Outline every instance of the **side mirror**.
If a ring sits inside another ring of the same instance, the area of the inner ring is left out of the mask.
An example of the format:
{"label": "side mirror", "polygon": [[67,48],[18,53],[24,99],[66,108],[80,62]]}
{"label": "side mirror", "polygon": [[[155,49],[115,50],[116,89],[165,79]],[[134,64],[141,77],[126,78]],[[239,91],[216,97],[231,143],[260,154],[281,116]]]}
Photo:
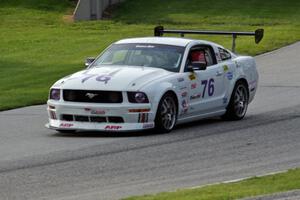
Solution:
{"label": "side mirror", "polygon": [[90,66],[95,60],[95,58],[91,57],[89,58],[87,58],[85,62],[85,66],[86,68]]}
{"label": "side mirror", "polygon": [[191,65],[188,65],[188,71],[202,70],[206,70],[207,66],[207,64],[205,63],[204,63],[195,62],[191,63]]}

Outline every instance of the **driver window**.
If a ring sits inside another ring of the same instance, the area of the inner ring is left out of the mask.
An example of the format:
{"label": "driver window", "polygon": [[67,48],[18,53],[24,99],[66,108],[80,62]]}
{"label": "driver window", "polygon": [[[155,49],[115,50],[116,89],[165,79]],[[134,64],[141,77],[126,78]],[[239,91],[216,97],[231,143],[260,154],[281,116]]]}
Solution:
{"label": "driver window", "polygon": [[212,53],[213,51],[212,47],[208,45],[198,45],[196,46],[191,48],[189,55],[187,59],[186,66],[186,70],[184,71],[187,71],[187,66],[191,65],[192,62],[205,63],[207,64],[207,68],[208,67],[212,65],[216,64],[216,59],[214,54]]}

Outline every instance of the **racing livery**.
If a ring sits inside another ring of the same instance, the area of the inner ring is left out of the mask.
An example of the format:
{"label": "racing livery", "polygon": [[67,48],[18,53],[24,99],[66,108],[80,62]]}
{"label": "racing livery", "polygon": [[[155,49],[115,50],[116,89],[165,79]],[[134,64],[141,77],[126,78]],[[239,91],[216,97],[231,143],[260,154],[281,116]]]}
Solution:
{"label": "racing livery", "polygon": [[[99,131],[125,131],[142,130],[155,128],[163,132],[169,132],[178,124],[209,117],[220,116],[226,119],[235,120],[241,119],[245,116],[248,105],[254,98],[258,82],[258,75],[254,58],[247,56],[240,56],[221,46],[209,41],[169,37],[160,37],[165,33],[173,33],[188,34],[188,31],[165,30],[159,26],[155,31],[155,37],[125,39],[114,43],[95,59],[87,59],[87,69],[63,78],[55,83],[50,90],[47,106],[49,121],[47,127],[62,132],[71,132],[80,130]],[[250,32],[223,32],[232,34],[234,39],[238,36]],[[263,33],[259,32],[259,42]],[[258,33],[253,33],[257,39]],[[189,33],[197,34],[193,31]]]}

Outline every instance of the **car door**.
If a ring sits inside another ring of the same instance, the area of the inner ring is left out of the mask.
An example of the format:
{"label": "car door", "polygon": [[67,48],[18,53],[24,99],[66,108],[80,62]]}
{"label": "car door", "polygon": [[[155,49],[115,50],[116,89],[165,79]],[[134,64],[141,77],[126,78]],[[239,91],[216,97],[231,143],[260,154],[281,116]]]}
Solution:
{"label": "car door", "polygon": [[[197,45],[192,47],[190,51],[189,59],[191,59],[191,55],[194,50],[200,49],[205,51],[205,59],[207,63],[207,66],[205,70],[195,70],[192,72],[186,72],[188,75],[188,80],[190,81],[189,96],[189,113],[192,115],[200,114],[204,114],[220,110],[223,104],[223,100],[225,88],[224,81],[224,70],[222,65],[218,64],[215,55],[213,48],[209,45]],[[188,66],[190,61],[187,61]]]}

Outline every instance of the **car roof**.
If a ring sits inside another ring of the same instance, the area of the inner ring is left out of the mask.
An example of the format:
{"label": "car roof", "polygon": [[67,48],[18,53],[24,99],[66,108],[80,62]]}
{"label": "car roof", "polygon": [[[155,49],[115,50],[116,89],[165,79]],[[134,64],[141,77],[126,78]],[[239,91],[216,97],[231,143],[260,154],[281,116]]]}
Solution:
{"label": "car roof", "polygon": [[217,46],[221,46],[216,44],[215,43],[202,40],[189,39],[185,38],[169,37],[142,37],[140,38],[135,38],[123,39],[119,41],[118,41],[114,44],[121,44],[136,43],[157,44],[172,45],[177,46],[181,46],[185,47],[186,46],[191,42],[196,41],[197,43],[204,44],[208,44]]}

